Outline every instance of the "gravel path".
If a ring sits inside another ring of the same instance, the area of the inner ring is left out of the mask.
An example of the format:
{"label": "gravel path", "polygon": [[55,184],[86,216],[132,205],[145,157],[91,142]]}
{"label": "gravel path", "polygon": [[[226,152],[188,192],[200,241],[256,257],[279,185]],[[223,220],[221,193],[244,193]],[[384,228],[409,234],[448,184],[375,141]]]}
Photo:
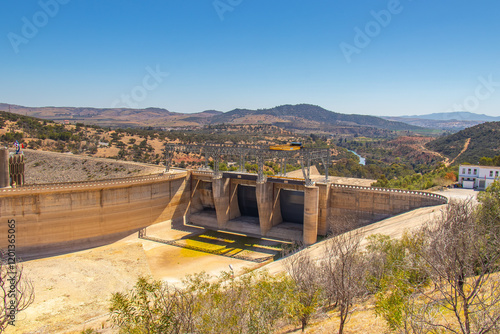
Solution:
{"label": "gravel path", "polygon": [[25,160],[25,184],[40,184],[85,181],[130,177],[154,174],[164,171],[165,167],[132,162],[119,161],[111,159],[97,158],[52,152],[32,150],[24,150]]}

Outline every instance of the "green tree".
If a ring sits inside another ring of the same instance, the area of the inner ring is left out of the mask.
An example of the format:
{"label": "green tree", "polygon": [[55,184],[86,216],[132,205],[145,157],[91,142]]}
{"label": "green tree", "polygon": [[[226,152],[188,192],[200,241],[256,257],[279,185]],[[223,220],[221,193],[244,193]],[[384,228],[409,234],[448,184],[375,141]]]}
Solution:
{"label": "green tree", "polygon": [[303,333],[311,318],[316,311],[320,301],[321,293],[321,287],[319,273],[319,269],[310,255],[304,252],[299,252],[289,256],[285,260],[285,267],[287,272],[293,283],[292,294],[293,298],[289,302],[288,308],[290,316],[300,322]]}
{"label": "green tree", "polygon": [[500,181],[495,181],[484,191],[479,193],[477,197],[480,204],[478,212],[479,214],[479,219],[483,224],[487,225],[496,233],[498,232],[497,229],[500,229]]}
{"label": "green tree", "polygon": [[174,333],[191,332],[193,329],[193,315],[192,302],[193,298],[192,294],[182,292],[159,281],[155,281],[149,282],[146,278],[140,277],[133,290],[128,293],[116,293],[112,296],[110,309],[112,321],[119,327],[121,333],[129,333],[133,334],[152,333],[158,334],[163,333]]}
{"label": "green tree", "polygon": [[272,333],[276,328],[276,323],[286,317],[293,285],[290,279],[284,275],[272,276],[266,273],[250,273],[237,278],[226,272],[216,279],[204,273],[187,276],[183,281],[184,289],[176,289],[158,281],[149,281],[141,277],[133,290],[127,293],[118,293],[113,295],[111,309],[113,323],[120,328],[120,333],[198,333],[202,334],[221,333]]}
{"label": "green tree", "polygon": [[368,290],[375,294],[375,310],[376,314],[383,317],[392,330],[404,330],[406,324],[404,320],[408,317],[407,301],[415,291],[424,287],[429,283],[429,277],[421,268],[423,259],[418,255],[421,251],[424,240],[422,234],[414,234],[404,233],[401,239],[392,239],[388,236],[382,235],[373,235],[368,237],[368,244],[366,248],[367,278],[367,286]]}
{"label": "green tree", "polygon": [[377,187],[383,187],[381,188],[387,187],[387,186],[389,182],[384,174],[382,174],[377,181],[378,182],[373,183],[372,186]]}
{"label": "green tree", "polygon": [[423,227],[425,242],[421,254],[425,264],[423,267],[433,282],[433,289],[419,291],[410,298],[408,303],[409,315],[408,319],[413,332],[429,331],[434,332],[442,331],[467,334],[474,333],[498,333],[500,329],[500,280],[493,273],[498,270],[500,245],[497,226],[480,220],[474,202],[470,199],[465,201],[451,202],[441,218]]}
{"label": "green tree", "polygon": [[323,262],[323,275],[322,280],[323,284],[323,288],[326,292],[329,300],[334,301],[339,311],[339,317],[340,323],[338,333],[343,334],[345,326],[353,309],[353,305],[356,299],[366,295],[365,272],[366,265],[364,257],[360,251],[360,246],[362,238],[362,232],[357,229],[337,235],[326,242],[326,258]]}

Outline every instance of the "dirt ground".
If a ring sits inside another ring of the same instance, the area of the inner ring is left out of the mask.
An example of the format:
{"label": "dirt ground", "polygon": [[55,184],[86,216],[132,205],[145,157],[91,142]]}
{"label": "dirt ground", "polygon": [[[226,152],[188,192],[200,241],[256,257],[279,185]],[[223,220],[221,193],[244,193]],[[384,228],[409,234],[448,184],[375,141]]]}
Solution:
{"label": "dirt ground", "polygon": [[37,184],[85,181],[132,177],[162,173],[165,168],[161,166],[148,164],[90,157],[85,156],[36,150],[24,149],[25,161],[25,183],[28,185]]}
{"label": "dirt ground", "polygon": [[[87,328],[99,329],[104,328],[101,333],[117,333],[116,329],[110,328],[108,307],[112,293],[129,290],[136,282],[138,277],[143,276],[161,280],[178,285],[184,276],[204,271],[211,275],[217,276],[223,271],[229,271],[230,263],[237,274],[258,267],[258,263],[220,256],[140,239],[134,234],[120,241],[110,245],[54,257],[24,262],[25,273],[34,281],[36,297],[34,304],[18,315],[16,327],[9,326],[6,333],[78,333]],[[152,231],[162,231],[161,236],[172,239],[178,239],[193,233],[192,230],[181,231],[168,228],[170,224],[164,223],[156,225]]]}

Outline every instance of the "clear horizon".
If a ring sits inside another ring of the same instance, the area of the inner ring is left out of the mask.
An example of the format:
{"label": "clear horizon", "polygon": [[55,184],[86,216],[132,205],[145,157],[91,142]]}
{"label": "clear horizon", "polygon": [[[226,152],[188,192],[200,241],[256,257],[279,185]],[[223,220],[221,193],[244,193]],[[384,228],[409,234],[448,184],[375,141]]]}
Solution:
{"label": "clear horizon", "polygon": [[[0,104],[14,105],[27,108],[83,108],[106,109],[110,107],[104,107],[82,106],[28,106],[15,104],[11,103],[7,103],[0,101]],[[435,113],[430,113],[428,114],[412,114],[390,115],[385,116],[383,115],[357,114],[353,115],[371,116],[384,117],[403,117],[420,116],[424,115],[437,114]],[[234,109],[228,110],[219,110],[213,109],[208,108],[190,113],[198,113],[208,111],[216,111],[226,113],[238,108],[232,108]],[[152,106],[141,108],[137,109],[142,109],[155,108],[164,109],[170,112],[186,114],[191,114],[189,113],[185,113],[173,110],[167,108]],[[478,113],[474,113],[472,114],[484,115],[494,117],[500,117],[500,116],[490,115]],[[450,111],[447,113],[457,113],[466,112],[468,111]],[[273,107],[261,108],[257,108],[260,109],[271,109],[275,107],[280,107],[278,106],[271,106]],[[238,109],[243,109],[256,110],[258,109],[245,108],[240,108]],[[330,111],[333,111],[328,109],[318,105],[316,105]],[[303,104],[302,102],[298,105]]]}
{"label": "clear horizon", "polygon": [[497,18],[500,4],[492,0],[479,2],[443,0],[437,3],[407,0],[336,2],[317,1],[277,0],[270,3],[260,0],[207,0],[194,3],[179,0],[140,2],[57,0],[36,1],[3,3],[0,49],[4,60],[1,65],[0,102],[31,107],[82,107],[103,108],[118,107],[141,108],[156,107],[183,113],[217,110],[225,112],[238,108],[263,109],[286,104],[313,104],[338,113],[383,116],[419,115],[445,112],[464,111],[500,117],[500,48],[496,32],[500,30],[500,22]]}

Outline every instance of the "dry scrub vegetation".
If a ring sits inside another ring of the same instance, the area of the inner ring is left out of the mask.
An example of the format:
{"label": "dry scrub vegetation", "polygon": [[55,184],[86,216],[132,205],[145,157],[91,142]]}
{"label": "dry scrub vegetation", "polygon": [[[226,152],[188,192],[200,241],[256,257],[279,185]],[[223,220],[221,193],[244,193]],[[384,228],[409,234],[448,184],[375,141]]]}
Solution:
{"label": "dry scrub vegetation", "polygon": [[497,273],[500,263],[500,183],[495,183],[485,192],[478,196],[479,206],[470,200],[450,203],[440,219],[430,222],[412,233],[406,233],[400,240],[381,235],[369,236],[367,246],[362,248],[360,231],[356,230],[331,236],[322,259],[312,258],[306,252],[299,252],[284,258],[286,274],[272,276],[265,273],[252,273],[236,278],[227,273],[216,279],[203,274],[187,277],[184,282],[184,288],[177,288],[159,282],[140,279],[132,291],[113,295],[111,307],[113,323],[124,333],[268,333],[279,332],[287,326],[299,325],[304,332],[311,320],[333,316],[338,317],[338,321],[324,321],[332,327],[322,327],[325,331],[343,333],[354,312],[367,306],[363,303],[368,297],[374,305],[375,314],[387,323],[384,332],[405,333],[497,333],[500,329],[500,281]]}

